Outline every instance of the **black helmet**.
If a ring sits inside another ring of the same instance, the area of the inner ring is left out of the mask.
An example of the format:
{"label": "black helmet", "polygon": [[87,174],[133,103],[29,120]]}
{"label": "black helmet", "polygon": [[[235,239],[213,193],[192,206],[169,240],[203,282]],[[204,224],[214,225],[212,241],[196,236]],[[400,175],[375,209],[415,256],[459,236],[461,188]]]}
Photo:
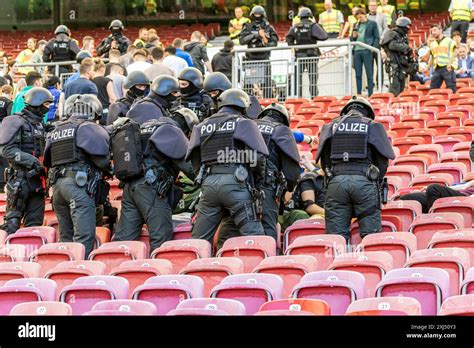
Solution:
{"label": "black helmet", "polygon": [[258,116],[259,119],[264,117],[272,113],[272,112],[276,112],[280,115],[283,116],[282,119],[283,123],[287,126],[290,126],[290,117],[288,111],[284,105],[276,103],[272,103],[263,110]]}
{"label": "black helmet", "polygon": [[103,107],[97,96],[90,94],[84,94],[82,95],[78,94],[74,94],[69,97],[65,102],[64,111],[65,109],[65,115],[68,117],[75,115],[82,116],[86,116],[90,120],[94,120],[101,116],[103,109]]}
{"label": "black helmet", "polygon": [[81,64],[82,60],[86,58],[93,58],[92,54],[87,50],[82,50],[77,53],[76,58],[77,63]]}
{"label": "black helmet", "polygon": [[262,6],[258,5],[253,7],[250,13],[250,17],[252,17],[254,15],[261,15],[262,17],[266,17],[266,12],[264,8]]}
{"label": "black helmet", "polygon": [[116,19],[111,22],[109,26],[109,30],[123,30],[124,28],[124,26],[121,20]]}
{"label": "black helmet", "polygon": [[298,14],[298,17],[303,18],[313,17],[313,14],[310,8],[304,7],[303,7],[299,10]]}
{"label": "black helmet", "polygon": [[214,72],[210,74],[204,79],[203,88],[204,92],[210,92],[215,90],[224,91],[229,89],[232,88],[232,84],[228,78],[227,77],[227,76],[220,72]]}
{"label": "black helmet", "polygon": [[240,89],[235,88],[231,88],[222,93],[218,100],[218,107],[219,109],[225,106],[231,106],[238,107],[243,109],[247,109],[250,105],[250,98],[247,93]]}
{"label": "black helmet", "polygon": [[406,28],[412,24],[410,19],[407,17],[401,17],[397,19],[395,24],[397,25],[395,26],[402,28]]}
{"label": "black helmet", "polygon": [[153,82],[151,86],[151,91],[155,94],[160,96],[165,97],[169,95],[174,92],[179,92],[180,90],[179,83],[178,81],[175,77],[164,75],[156,78]]}
{"label": "black helmet", "polygon": [[373,109],[371,105],[366,99],[361,97],[353,96],[351,100],[347,103],[341,111],[341,115],[347,114],[349,111],[354,110],[360,111],[364,116],[369,118],[373,120],[375,119],[375,114]]}
{"label": "black helmet", "polygon": [[150,83],[149,79],[148,78],[144,72],[140,71],[132,71],[127,77],[124,83],[123,88],[125,89],[129,89],[136,85],[149,85]]}
{"label": "black helmet", "polygon": [[42,87],[35,87],[31,89],[25,94],[24,99],[25,104],[31,106],[35,107],[40,106],[46,102],[53,102],[54,98],[50,91]]}
{"label": "black helmet", "polygon": [[54,35],[65,34],[69,36],[70,36],[70,32],[67,26],[63,25],[60,25],[55,29],[54,34]]}
{"label": "black helmet", "polygon": [[192,131],[194,126],[198,124],[199,124],[199,119],[195,113],[195,112],[190,109],[184,107],[177,109],[173,114],[173,118],[181,117],[184,120],[189,131]]}
{"label": "black helmet", "polygon": [[201,71],[196,68],[192,67],[190,67],[182,70],[178,76],[178,80],[184,80],[190,82],[194,87],[198,89],[202,89],[203,81],[203,76],[201,72]]}

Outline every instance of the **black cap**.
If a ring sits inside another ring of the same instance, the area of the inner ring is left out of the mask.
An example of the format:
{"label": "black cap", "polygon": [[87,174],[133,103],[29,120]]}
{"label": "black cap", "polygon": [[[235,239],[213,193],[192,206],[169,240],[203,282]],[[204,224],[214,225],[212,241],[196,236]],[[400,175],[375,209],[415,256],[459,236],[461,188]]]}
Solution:
{"label": "black cap", "polygon": [[123,88],[125,89],[129,89],[136,85],[150,85],[150,82],[148,78],[144,72],[140,71],[132,71],[127,77],[124,83]]}
{"label": "black cap", "polygon": [[210,92],[215,90],[224,91],[229,89],[232,88],[232,84],[228,78],[227,77],[227,76],[220,72],[214,72],[210,74],[204,79],[203,88],[204,92]]}
{"label": "black cap", "polygon": [[247,109],[250,105],[250,98],[247,93],[240,89],[232,88],[222,93],[218,99],[218,107],[219,109],[225,106],[231,106],[238,107],[243,109]]}
{"label": "black cap", "polygon": [[34,87],[27,92],[24,97],[24,101],[26,105],[33,106],[40,106],[46,102],[53,102],[54,98],[50,91],[42,87]]}
{"label": "black cap", "polygon": [[175,77],[164,75],[156,78],[153,82],[151,88],[151,90],[154,94],[165,97],[169,95],[174,92],[179,92],[180,88],[178,80]]}
{"label": "black cap", "polygon": [[182,70],[178,76],[179,81],[180,80],[184,80],[189,82],[195,87],[198,89],[202,89],[203,81],[203,76],[201,72],[201,71],[196,68],[192,67],[190,67]]}

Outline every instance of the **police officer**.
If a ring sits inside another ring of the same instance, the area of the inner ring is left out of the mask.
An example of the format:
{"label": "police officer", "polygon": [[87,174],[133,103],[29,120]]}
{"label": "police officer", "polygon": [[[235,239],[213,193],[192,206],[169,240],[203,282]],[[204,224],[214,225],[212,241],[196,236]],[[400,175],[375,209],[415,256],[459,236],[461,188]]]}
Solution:
{"label": "police officer", "polygon": [[210,115],[210,111],[212,104],[212,99],[202,90],[203,86],[203,74],[197,69],[192,67],[182,70],[178,77],[181,94],[181,105],[195,112],[201,122]]}
{"label": "police officer", "polygon": [[[231,88],[232,88],[232,84],[225,74],[218,72],[214,72],[209,74],[208,74],[204,80],[203,87],[203,91],[211,97],[213,102],[211,106],[210,113],[211,115],[216,113],[218,110],[218,99],[223,92]],[[253,95],[249,95],[251,103],[247,111],[247,117],[251,119],[256,119],[262,110],[261,106],[257,98]]]}
{"label": "police officer", "polygon": [[381,40],[381,46],[387,54],[386,68],[387,67],[390,79],[390,87],[389,92],[397,96],[405,89],[406,78],[413,72],[414,60],[411,58],[412,54],[412,50],[409,44],[407,36],[411,26],[411,20],[406,17],[402,17],[396,20],[396,28],[386,31]]}
{"label": "police officer", "polygon": [[[280,104],[273,103],[264,110],[256,121],[258,128],[264,139],[268,149],[269,155],[265,167],[265,175],[258,184],[259,188],[263,191],[264,195],[263,203],[262,224],[265,234],[277,240],[277,229],[279,206],[282,196],[285,191],[293,191],[300,174],[299,155],[296,143],[290,128],[290,118],[288,112],[284,106]],[[227,223],[221,225],[219,235],[219,240],[218,244],[222,245],[226,239],[239,234]]]}
{"label": "police officer", "polygon": [[150,82],[144,72],[140,71],[134,71],[129,74],[126,79],[123,86],[124,89],[128,90],[125,96],[109,106],[109,111],[107,121],[107,125],[111,125],[117,118],[121,117],[125,117],[127,113],[130,109],[134,101],[141,98],[149,93]]}
{"label": "police officer", "polygon": [[[319,41],[323,41],[328,39],[328,35],[318,23],[314,23],[314,20],[312,12],[309,8],[304,7],[299,10],[298,15],[300,19],[299,23],[292,27],[290,29],[286,37],[286,41],[289,46],[298,45],[306,45],[315,44]],[[318,95],[318,88],[317,84],[318,76],[318,60],[316,57],[319,57],[321,53],[319,48],[314,48],[310,49],[296,49],[295,54],[297,61],[297,66],[295,76],[298,74],[298,82],[299,96],[303,95],[302,87],[303,75],[304,71],[306,70],[308,74],[310,83],[310,92],[311,98]],[[307,58],[309,57],[313,57],[315,58],[309,60],[307,59],[299,60],[299,58]]]}
{"label": "police officer", "polygon": [[47,89],[40,87],[34,87],[26,93],[24,99],[26,106],[22,111],[4,119],[0,128],[0,155],[9,161],[9,169],[7,169],[7,183],[6,187],[7,195],[7,207],[2,229],[10,234],[15,232],[20,226],[22,218],[24,218],[24,227],[43,225],[45,203],[44,199],[45,189],[43,182],[45,171],[40,159],[43,155],[45,139],[45,130],[43,124],[43,117],[49,111],[49,107],[53,100],[53,96]]}
{"label": "police officer", "polygon": [[[240,43],[250,48],[275,47],[278,43],[278,36],[275,30],[266,19],[266,10],[261,6],[254,6],[251,11],[250,15],[251,19],[251,23],[245,23],[241,33],[240,34]],[[256,84],[262,90],[264,98],[270,98],[272,95],[272,90],[271,69],[270,62],[261,62],[250,67],[253,72],[248,74],[251,78],[246,78],[245,85],[247,89]],[[245,58],[247,61],[260,61],[269,60],[271,55],[270,50],[262,52],[247,52]],[[255,78],[255,68],[257,68],[257,75]]]}
{"label": "police officer", "polygon": [[261,211],[262,196],[255,187],[255,179],[263,178],[264,172],[265,156],[268,156],[268,150],[255,122],[244,118],[244,114],[250,103],[248,95],[240,89],[230,89],[221,94],[219,101],[219,112],[206,119],[194,128],[186,158],[191,161],[196,173],[200,171],[195,181],[201,185],[202,194],[198,206],[194,225],[192,231],[193,238],[204,239],[212,243],[214,234],[225,212],[227,211],[242,235],[264,235],[263,227],[257,216]]}
{"label": "police officer", "polygon": [[[43,62],[58,62],[71,61],[76,59],[76,55],[80,50],[75,41],[70,38],[70,32],[68,28],[64,25],[59,25],[54,32],[55,38],[50,40],[45,47],[43,53]],[[68,73],[72,71],[72,65],[64,66],[64,65],[59,67],[59,75],[63,73]]]}
{"label": "police officer", "polygon": [[118,49],[122,55],[126,53],[129,45],[130,45],[130,41],[127,37],[123,35],[124,26],[121,20],[116,19],[112,21],[108,29],[111,30],[111,34],[107,37],[102,40],[96,49],[97,55],[107,58],[111,49]]}
{"label": "police officer", "polygon": [[152,83],[150,92],[146,97],[136,100],[126,115],[127,117],[140,124],[142,124],[151,119],[158,119],[163,116],[171,117],[170,109],[177,109],[180,101],[180,88],[178,80],[174,77],[162,75],[156,78]]}
{"label": "police officer", "polygon": [[54,129],[48,135],[45,152],[44,165],[49,168],[48,184],[53,187],[53,207],[58,219],[60,231],[60,242],[76,242],[84,245],[86,258],[93,249],[95,237],[96,219],[96,202],[97,186],[102,175],[112,177],[109,144],[109,136],[106,130],[95,122],[102,115],[102,105],[96,96],[90,94],[80,95],[76,94],[69,97],[65,103],[66,121],[57,123]]}
{"label": "police officer", "polygon": [[392,148],[385,130],[381,124],[374,122],[375,114],[369,102],[362,98],[354,97],[346,105],[341,112],[341,116],[335,119],[329,124],[324,126],[322,130],[316,160],[321,159],[321,164],[328,181],[326,193],[325,209],[326,231],[330,234],[340,234],[350,241],[350,226],[353,215],[358,219],[361,237],[381,231],[381,197],[380,193],[388,164],[388,160],[395,157]]}

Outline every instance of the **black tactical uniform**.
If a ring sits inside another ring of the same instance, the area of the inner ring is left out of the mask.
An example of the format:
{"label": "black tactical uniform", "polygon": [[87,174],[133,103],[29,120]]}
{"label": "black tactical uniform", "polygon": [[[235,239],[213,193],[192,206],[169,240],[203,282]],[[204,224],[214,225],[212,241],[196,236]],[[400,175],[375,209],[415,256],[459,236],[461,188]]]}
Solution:
{"label": "black tactical uniform", "polygon": [[395,28],[387,31],[383,36],[381,42],[381,46],[386,52],[388,57],[386,63],[386,70],[389,75],[390,81],[390,87],[389,92],[397,96],[405,89],[405,82],[407,77],[416,73],[417,67],[412,57],[412,49],[410,48],[407,36],[411,26],[411,22],[407,17],[402,17],[397,19]]}
{"label": "black tactical uniform", "polygon": [[[245,45],[249,48],[276,47],[278,43],[278,36],[275,30],[266,19],[266,14],[265,9],[261,6],[254,6],[250,14],[251,22],[245,23],[240,34],[240,44]],[[245,59],[249,61],[265,61],[263,62],[250,64],[246,66],[245,71],[246,77],[244,83],[246,90],[251,90],[253,85],[258,85],[263,91],[264,98],[269,98],[273,95],[272,92],[271,66],[269,60],[271,55],[270,50],[263,52],[247,52]],[[266,38],[268,41],[266,44],[259,34],[260,29],[264,30]]]}
{"label": "black tactical uniform", "polygon": [[144,89],[140,89],[135,86],[141,85],[149,87],[150,83],[147,77],[143,72],[139,71],[134,71],[128,75],[123,86],[123,88],[128,90],[125,96],[109,106],[109,111],[107,121],[107,125],[111,125],[120,117],[125,117],[127,113],[130,109],[134,101],[148,94],[149,92],[149,88]]}
{"label": "black tactical uniform", "polygon": [[254,183],[255,178],[262,178],[264,174],[265,156],[268,156],[268,150],[255,122],[244,118],[243,114],[250,104],[249,95],[238,89],[231,89],[222,93],[219,102],[219,112],[205,120],[194,128],[186,158],[191,161],[196,173],[199,169],[199,174],[196,180],[201,186],[202,193],[198,206],[192,233],[193,238],[204,239],[212,242],[216,230],[222,218],[227,211],[242,235],[264,235],[263,228],[257,216],[262,205],[255,201],[263,200]]}
{"label": "black tactical uniform", "polygon": [[93,249],[95,237],[96,218],[96,203],[104,203],[96,201],[96,195],[100,195],[98,188],[102,175],[112,176],[111,171],[109,143],[109,136],[106,130],[94,122],[101,117],[102,105],[95,95],[76,95],[69,97],[65,104],[66,114],[69,118],[65,121],[56,123],[54,130],[48,133],[44,165],[49,168],[48,182],[53,188],[53,207],[59,222],[60,234],[60,242],[76,242],[84,244],[87,257]]}
{"label": "black tactical uniform", "polygon": [[113,20],[109,26],[109,30],[111,30],[112,34],[102,40],[96,49],[97,54],[105,58],[108,58],[111,47],[112,41],[117,41],[117,48],[122,55],[126,53],[129,45],[130,45],[130,40],[125,36],[124,36],[122,32],[124,28],[123,23],[119,20]]}
{"label": "black tactical uniform", "polygon": [[2,228],[9,234],[13,233],[18,229],[23,217],[25,227],[42,225],[44,218],[45,171],[40,159],[43,155],[45,140],[45,130],[43,124],[43,117],[49,110],[49,105],[53,100],[51,93],[46,88],[33,88],[26,93],[24,98],[26,106],[21,112],[5,118],[0,127],[0,155],[9,161],[9,167],[7,171],[7,183],[6,187],[7,195],[7,209]]}
{"label": "black tactical uniform", "polygon": [[[50,40],[45,47],[43,53],[43,62],[57,62],[72,61],[76,59],[76,56],[80,49],[77,45],[76,42],[70,39],[70,32],[68,28],[63,25],[59,25],[54,32],[55,38]],[[67,66],[59,66],[59,74],[72,72],[72,66],[71,65]],[[55,72],[51,68],[50,71]]]}
{"label": "black tactical uniform", "polygon": [[[264,139],[269,152],[269,156],[266,162],[265,169],[265,175],[258,184],[259,188],[264,192],[262,223],[265,234],[277,240],[277,228],[280,198],[286,190],[292,192],[300,175],[299,155],[296,143],[293,134],[289,128],[290,122],[289,116],[285,106],[278,104],[272,104],[264,110],[256,121],[258,128]],[[239,235],[230,223],[230,226],[227,222],[222,224],[219,233],[219,239],[218,246],[222,245],[228,238]]]}
{"label": "black tactical uniform", "polygon": [[181,88],[181,105],[186,108],[190,109],[195,112],[201,122],[210,115],[212,103],[212,99],[202,90],[203,86],[203,77],[201,72],[197,69],[192,67],[182,70],[177,79],[189,82],[189,86],[185,88]]}
{"label": "black tactical uniform", "polygon": [[380,192],[388,164],[388,160],[395,157],[385,130],[382,125],[373,121],[375,116],[372,107],[365,99],[354,97],[344,108],[341,112],[341,116],[335,119],[329,124],[324,126],[321,133],[319,148],[316,157],[316,161],[320,160],[328,181],[325,206],[326,231],[330,234],[339,234],[343,236],[349,241],[351,219],[354,215],[358,220],[361,236],[381,231],[381,197]]}
{"label": "black tactical uniform", "polygon": [[176,108],[179,103],[179,98],[180,92],[179,83],[176,78],[169,76],[160,76],[153,81],[150,92],[146,97],[136,100],[132,105],[126,116],[136,122],[142,124],[150,120],[159,118],[165,116],[170,117],[171,115],[169,109]]}
{"label": "black tactical uniform", "polygon": [[[290,29],[286,37],[286,41],[289,46],[300,45],[308,45],[315,44],[319,41],[323,41],[328,39],[328,35],[322,27],[318,23],[314,23],[310,18],[313,18],[313,14],[309,8],[301,8],[298,15],[301,19],[301,21]],[[309,78],[309,87],[311,98],[318,95],[318,88],[317,84],[318,80],[318,65],[319,61],[315,58],[320,56],[321,53],[318,47],[311,49],[299,49],[295,51],[295,56],[297,60],[297,65],[295,75],[298,78],[297,83],[299,90],[299,96],[303,96],[303,91],[302,87],[303,81],[303,75],[304,71],[307,71]]]}
{"label": "black tactical uniform", "polygon": [[[228,89],[232,88],[232,84],[225,74],[219,72],[214,72],[207,75],[203,83],[203,91],[211,97],[213,102],[210,109],[210,113],[211,115],[215,114],[218,110],[218,99],[221,94]],[[248,118],[252,119],[256,119],[261,112],[262,108],[257,98],[253,95],[249,95],[250,99],[250,105],[246,112]],[[219,92],[216,95],[210,95],[213,91]]]}
{"label": "black tactical uniform", "polygon": [[[5,97],[0,97],[0,123],[7,116],[11,114],[11,111],[13,103],[11,100]],[[2,157],[0,155],[0,192],[4,192],[5,180],[3,173],[8,166],[8,161]]]}

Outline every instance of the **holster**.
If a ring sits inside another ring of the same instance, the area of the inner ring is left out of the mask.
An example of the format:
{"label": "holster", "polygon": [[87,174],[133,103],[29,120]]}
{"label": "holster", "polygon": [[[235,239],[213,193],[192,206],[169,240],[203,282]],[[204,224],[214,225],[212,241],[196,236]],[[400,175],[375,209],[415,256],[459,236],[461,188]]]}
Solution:
{"label": "holster", "polygon": [[7,195],[7,210],[23,211],[26,203],[24,198],[25,193],[22,189],[22,180],[24,179],[19,178],[14,175],[8,175],[7,182],[5,188]]}

